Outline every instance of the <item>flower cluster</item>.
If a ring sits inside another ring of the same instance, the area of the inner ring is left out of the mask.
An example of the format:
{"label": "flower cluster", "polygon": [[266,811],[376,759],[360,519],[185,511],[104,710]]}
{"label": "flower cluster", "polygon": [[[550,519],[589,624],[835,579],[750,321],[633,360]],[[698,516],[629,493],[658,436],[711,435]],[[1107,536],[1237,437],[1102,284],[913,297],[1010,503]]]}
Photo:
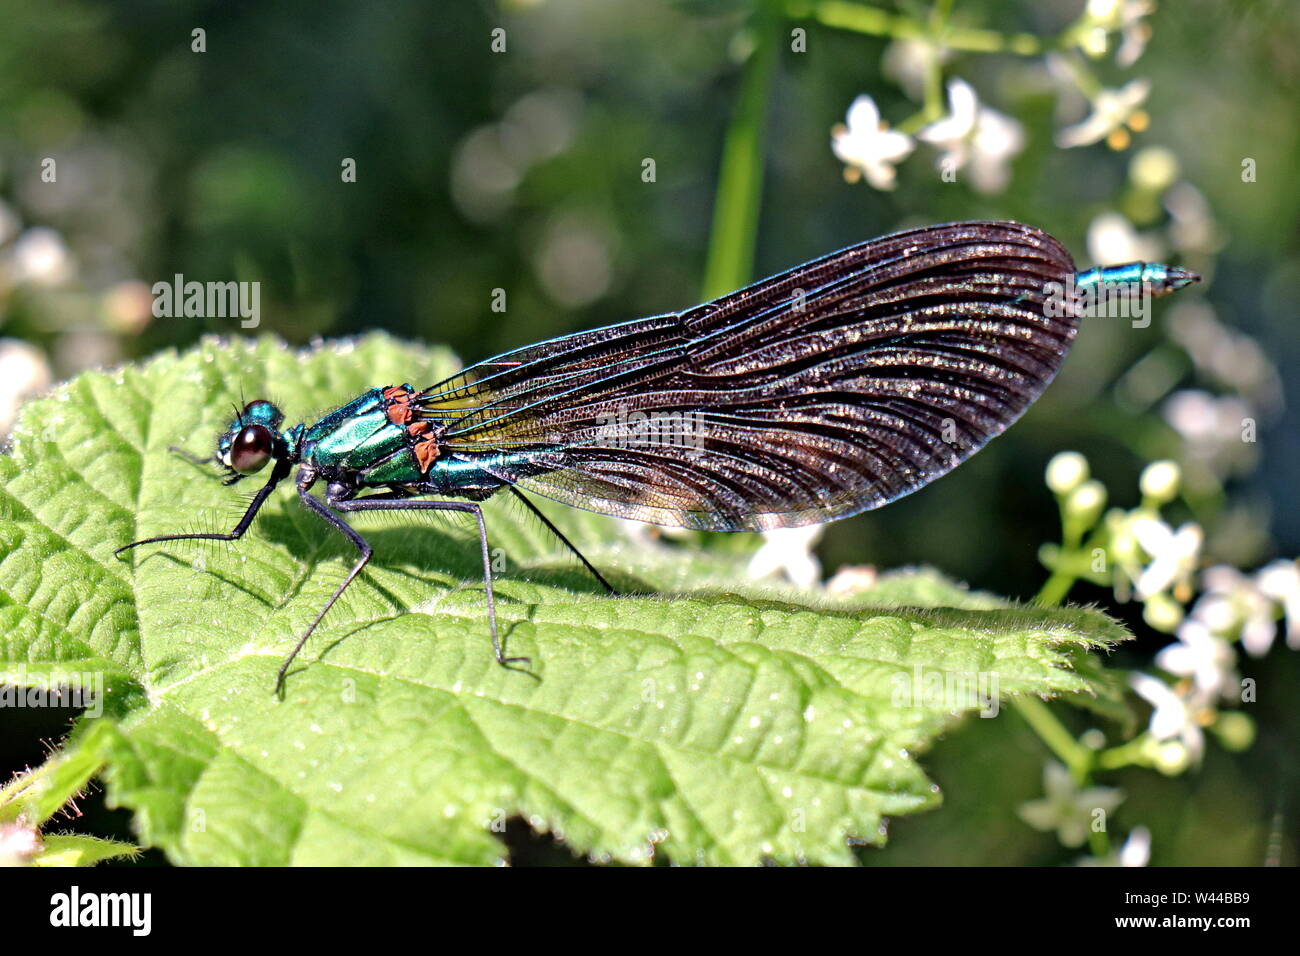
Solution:
{"label": "flower cluster", "polygon": [[[948,82],[949,113],[917,131],[915,139],[938,148],[937,168],[944,177],[954,181],[962,170],[969,170],[972,185],[982,193],[1000,193],[1010,181],[1010,164],[1026,145],[1023,126],[1014,119],[980,103],[973,86],[958,77]],[[916,145],[912,136],[889,127],[881,118],[878,107],[871,97],[863,94],[855,99],[847,114],[846,123],[832,129],[832,150],[845,165],[845,178],[852,183],[864,178],[876,189],[889,190],[896,186],[895,166],[912,153]]]}
{"label": "flower cluster", "polygon": [[[1238,647],[1254,657],[1267,653],[1282,627],[1289,647],[1300,650],[1300,565],[1291,560],[1277,560],[1249,574],[1224,564],[1207,564],[1203,528],[1192,520],[1173,527],[1160,512],[1179,495],[1181,471],[1171,460],[1151,463],[1140,476],[1141,502],[1135,509],[1115,509],[1099,514],[1107,493],[1100,483],[1088,477],[1089,467],[1082,455],[1070,451],[1056,456],[1048,466],[1046,480],[1061,505],[1064,546],[1044,548],[1043,556],[1058,581],[1083,579],[1112,588],[1117,600],[1142,602],[1144,621],[1156,631],[1173,634],[1176,640],[1157,653],[1153,662],[1162,675],[1133,674],[1129,683],[1153,708],[1148,729],[1152,740],[1161,745],[1154,753],[1156,766],[1174,773],[1200,760],[1204,749],[1203,727],[1217,727],[1222,703],[1249,701],[1249,690],[1237,676]],[[1223,729],[1235,742],[1241,740],[1242,721],[1232,718]]]}
{"label": "flower cluster", "polygon": [[[889,190],[896,186],[896,167],[915,151],[918,141],[938,149],[937,168],[945,181],[954,181],[965,170],[973,187],[981,193],[1001,193],[1011,181],[1011,163],[1026,147],[1025,129],[1019,121],[982,103],[973,86],[956,76],[947,81],[947,114],[941,105],[944,65],[954,49],[964,49],[961,33],[936,22],[931,36],[897,36],[885,53],[883,68],[910,96],[925,100],[922,110],[895,129],[883,120],[877,102],[869,95],[858,95],[848,110],[845,123],[833,127],[831,145],[835,156],[845,164],[845,178],[852,183],[864,180],[876,189]],[[1062,148],[1082,147],[1105,141],[1113,150],[1127,149],[1134,133],[1145,131],[1150,121],[1144,107],[1152,86],[1146,78],[1136,78],[1114,89],[1103,86],[1092,76],[1086,61],[1105,57],[1114,48],[1116,65],[1126,69],[1138,61],[1151,35],[1145,18],[1155,9],[1152,0],[1091,0],[1077,21],[1068,27],[1054,43],[1022,42],[1009,44],[1015,52],[1044,56],[1045,71],[1063,87],[1063,106],[1081,98],[1090,107],[1087,114],[1057,131],[1055,142]]]}

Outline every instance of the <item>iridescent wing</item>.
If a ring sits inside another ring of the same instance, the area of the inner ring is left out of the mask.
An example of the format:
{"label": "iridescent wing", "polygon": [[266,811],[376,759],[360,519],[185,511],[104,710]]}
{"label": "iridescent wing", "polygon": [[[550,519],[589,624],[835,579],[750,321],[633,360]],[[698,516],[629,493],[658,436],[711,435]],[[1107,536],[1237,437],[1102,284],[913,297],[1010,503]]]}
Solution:
{"label": "iridescent wing", "polygon": [[696,308],[552,339],[489,359],[423,392],[417,400],[425,418],[443,427],[444,452],[463,459],[506,454],[490,471],[503,481],[575,507],[659,524],[719,530],[763,530],[818,522],[881,506],[950,471],[1014,422],[1053,379],[1076,333],[1076,317],[1047,307],[1048,283],[1065,283],[1075,272],[1069,252],[1043,231],[1013,222],[965,222],[907,231],[841,250]]}

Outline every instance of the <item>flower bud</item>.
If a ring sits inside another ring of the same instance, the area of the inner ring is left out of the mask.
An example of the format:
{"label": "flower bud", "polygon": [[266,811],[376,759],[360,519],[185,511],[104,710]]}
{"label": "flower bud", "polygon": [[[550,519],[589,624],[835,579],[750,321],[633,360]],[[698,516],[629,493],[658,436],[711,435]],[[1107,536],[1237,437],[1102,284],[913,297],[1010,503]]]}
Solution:
{"label": "flower bud", "polygon": [[1080,485],[1087,481],[1090,475],[1088,463],[1085,457],[1080,453],[1071,451],[1057,454],[1050,461],[1046,469],[1045,477],[1048,487],[1059,496],[1067,495]]}
{"label": "flower bud", "polygon": [[1166,459],[1149,464],[1144,470],[1140,479],[1140,489],[1144,497],[1158,503],[1164,503],[1172,500],[1178,494],[1181,478],[1181,471],[1177,463]]}
{"label": "flower bud", "polygon": [[1143,617],[1147,624],[1156,630],[1165,633],[1173,633],[1183,621],[1184,615],[1184,609],[1179,603],[1164,593],[1157,593],[1152,595],[1146,600],[1143,611]]}
{"label": "flower bud", "polygon": [[1107,495],[1105,486],[1095,480],[1089,480],[1076,487],[1066,500],[1065,510],[1069,520],[1079,522],[1089,527],[1096,521],[1105,507]]}

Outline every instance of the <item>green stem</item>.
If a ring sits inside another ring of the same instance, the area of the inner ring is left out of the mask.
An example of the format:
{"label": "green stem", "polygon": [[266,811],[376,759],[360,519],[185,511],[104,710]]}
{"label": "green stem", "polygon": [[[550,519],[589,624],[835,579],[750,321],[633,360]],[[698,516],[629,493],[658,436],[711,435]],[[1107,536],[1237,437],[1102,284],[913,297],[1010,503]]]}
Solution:
{"label": "green stem", "polygon": [[1075,583],[1084,575],[1078,570],[1079,562],[1087,562],[1092,551],[1104,545],[1108,532],[1104,523],[1096,529],[1086,542],[1079,544],[1083,533],[1078,529],[1070,528],[1070,523],[1065,514],[1062,502],[1063,545],[1053,571],[1036,596],[1033,603],[1043,606],[1055,606],[1062,603]]}
{"label": "green stem", "polygon": [[943,91],[943,72],[938,47],[930,47],[929,52],[930,61],[927,65],[926,81],[924,99],[924,112],[927,123],[934,122],[943,115],[944,100]]}
{"label": "green stem", "polygon": [[1063,553],[1062,559],[1042,587],[1034,599],[1034,603],[1043,606],[1057,606],[1068,596],[1069,592],[1078,579],[1078,575],[1069,570],[1065,567],[1069,562]]}
{"label": "green stem", "polygon": [[1096,756],[1097,767],[1104,770],[1114,770],[1133,765],[1146,766],[1151,762],[1146,758],[1144,751],[1146,744],[1147,735],[1143,734],[1126,743],[1100,752]]}
{"label": "green stem", "polygon": [[[876,36],[883,36],[901,39],[930,39],[933,35],[931,26],[909,17],[864,4],[839,0],[793,0],[785,8],[792,18],[811,19],[830,27]],[[1040,55],[1053,45],[1033,35],[1024,33],[1003,33],[993,30],[966,28],[944,28],[940,41],[944,47],[967,52],[1006,53],[1029,56]]]}
{"label": "green stem", "polygon": [[745,65],[739,97],[727,131],[721,162],[704,282],[703,299],[711,299],[746,285],[751,279],[761,201],[763,173],[763,149],[768,98],[775,70],[781,19],[772,3],[764,2],[758,6],[751,26],[754,47]]}
{"label": "green stem", "polygon": [[1073,53],[1068,53],[1059,58],[1059,62],[1071,78],[1080,91],[1091,101],[1095,100],[1102,89],[1102,85],[1083,58]]}
{"label": "green stem", "polygon": [[1010,698],[1013,705],[1029,725],[1067,767],[1076,781],[1081,785],[1086,782],[1092,765],[1092,753],[1077,741],[1074,737],[1055,716],[1044,702],[1032,696],[1017,695]]}

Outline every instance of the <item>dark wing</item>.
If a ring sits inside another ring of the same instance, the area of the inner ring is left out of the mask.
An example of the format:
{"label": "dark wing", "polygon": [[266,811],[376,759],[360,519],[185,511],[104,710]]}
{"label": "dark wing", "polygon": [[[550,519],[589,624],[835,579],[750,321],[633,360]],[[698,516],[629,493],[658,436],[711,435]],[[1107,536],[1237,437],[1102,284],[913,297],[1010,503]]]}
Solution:
{"label": "dark wing", "polygon": [[1076,318],[1045,307],[1047,283],[1065,283],[1075,270],[1069,252],[1043,231],[1013,222],[965,222],[907,231],[841,250],[696,308],[554,339],[491,358],[422,393],[418,401],[426,418],[444,427],[444,451],[462,459],[502,453],[490,473],[519,487],[576,507],[663,525],[720,530],[763,530],[808,524],[875,508],[917,489],[955,467],[1016,420],[1053,379],[1076,333]]}

